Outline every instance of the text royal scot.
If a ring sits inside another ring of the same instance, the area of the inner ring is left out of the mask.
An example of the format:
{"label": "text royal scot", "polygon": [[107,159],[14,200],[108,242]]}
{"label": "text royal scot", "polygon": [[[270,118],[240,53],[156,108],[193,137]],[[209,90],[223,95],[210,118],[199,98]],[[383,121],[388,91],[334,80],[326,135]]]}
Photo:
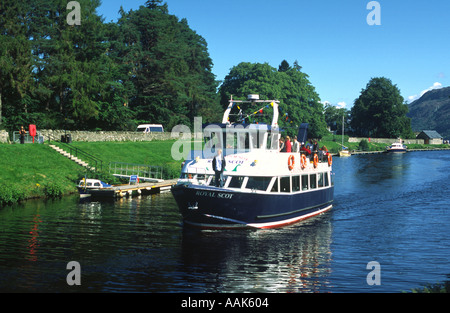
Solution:
{"label": "text royal scot", "polygon": [[232,298],[227,298],[226,303],[220,302],[216,302],[216,300],[210,300],[194,299],[190,297],[188,299],[182,300],[181,305],[182,308],[205,308],[213,311],[215,305],[220,307],[231,308],[260,308],[264,307],[265,308],[269,307],[269,303],[268,298],[253,298],[255,297],[247,298],[243,297],[239,298],[240,297]]}

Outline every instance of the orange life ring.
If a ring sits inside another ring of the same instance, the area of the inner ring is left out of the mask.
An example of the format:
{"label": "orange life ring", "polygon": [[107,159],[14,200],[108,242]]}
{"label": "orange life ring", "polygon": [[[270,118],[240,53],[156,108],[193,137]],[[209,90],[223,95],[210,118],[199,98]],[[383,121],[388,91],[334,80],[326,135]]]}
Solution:
{"label": "orange life ring", "polygon": [[332,158],[331,154],[328,154],[328,166],[331,166],[332,164]]}
{"label": "orange life ring", "polygon": [[294,157],[294,155],[290,155],[288,159],[288,166],[289,170],[292,170],[294,167],[295,162]]}
{"label": "orange life ring", "polygon": [[317,168],[319,160],[318,155],[316,154],[314,154],[314,160],[313,162],[314,168]]}
{"label": "orange life ring", "polygon": [[301,165],[302,169],[305,169],[307,165],[307,160],[305,155],[303,154],[302,153],[301,160]]}

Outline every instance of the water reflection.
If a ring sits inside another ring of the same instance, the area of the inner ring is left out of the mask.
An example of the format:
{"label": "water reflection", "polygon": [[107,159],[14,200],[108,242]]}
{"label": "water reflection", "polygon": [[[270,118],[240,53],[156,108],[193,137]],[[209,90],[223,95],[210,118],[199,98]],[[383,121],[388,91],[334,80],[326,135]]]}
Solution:
{"label": "water reflection", "polygon": [[[329,283],[328,276],[330,272],[331,253],[330,249],[332,228],[329,213],[301,224],[284,229],[272,230],[212,232],[198,232],[186,228],[183,233],[182,256],[184,271],[188,274],[186,278],[196,291],[241,292],[315,292],[323,290]],[[211,272],[216,273],[215,277],[209,276]],[[205,282],[203,287],[200,282]]]}
{"label": "water reflection", "polygon": [[[183,227],[176,203],[170,193],[110,202],[80,202],[77,196],[54,201],[31,201],[0,209],[0,291],[43,292],[342,292],[397,292],[419,287],[426,284],[445,281],[450,257],[448,226],[450,222],[448,195],[450,191],[448,166],[450,159],[450,153],[428,153],[424,152],[399,155],[374,155],[337,158],[333,164],[335,174],[335,195],[334,208],[327,214],[288,228],[271,230],[241,231],[197,231]],[[71,261],[78,261],[82,268],[82,286],[74,288],[66,284],[66,264]],[[366,264],[371,261],[379,261],[382,269],[382,285],[375,288],[366,284]]]}

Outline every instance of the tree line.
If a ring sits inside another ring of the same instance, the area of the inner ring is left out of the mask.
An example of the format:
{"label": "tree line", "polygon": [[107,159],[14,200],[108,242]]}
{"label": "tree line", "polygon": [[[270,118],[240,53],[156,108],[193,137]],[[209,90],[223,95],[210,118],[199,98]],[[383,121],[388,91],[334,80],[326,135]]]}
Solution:
{"label": "tree line", "polygon": [[169,14],[167,5],[158,0],[148,1],[137,10],[126,12],[121,8],[118,22],[105,23],[95,10],[100,6],[100,0],[79,0],[81,11],[81,25],[69,25],[66,20],[68,12],[65,0],[2,0],[0,11],[0,110],[4,128],[15,128],[20,124],[36,123],[40,128],[92,129],[114,130],[131,129],[140,121],[149,121],[161,123],[168,127],[178,124],[187,123],[197,115],[203,115],[206,119],[215,117],[218,105],[216,91],[218,85],[212,72],[212,61],[208,53],[206,41],[189,27],[187,21]]}
{"label": "tree line", "polygon": [[[41,129],[116,130],[132,130],[141,122],[161,123],[169,130],[177,124],[192,125],[195,116],[202,116],[204,122],[219,122],[231,96],[238,99],[252,93],[259,94],[261,98],[280,100],[280,127],[293,136],[301,122],[309,122],[311,135],[317,138],[327,135],[327,127],[334,113],[320,102],[320,97],[297,61],[292,66],[284,59],[277,69],[267,64],[243,62],[233,67],[221,83],[212,72],[213,62],[208,52],[206,40],[190,28],[186,19],[180,19],[169,13],[168,5],[161,0],[148,0],[138,9],[125,12],[121,6],[119,21],[106,23],[96,12],[101,0],[79,0],[81,11],[81,25],[68,25],[67,0],[1,0],[0,9],[0,126],[11,131],[22,125],[35,124]],[[363,92],[348,116],[355,132],[372,135],[383,134],[394,136],[408,126],[401,97],[389,80],[382,80],[373,86],[384,92]],[[367,116],[375,116],[371,105],[365,104],[373,97],[379,98],[372,105],[389,102],[379,117],[369,120]],[[248,121],[271,110],[268,106],[248,115]],[[403,126],[392,130],[392,125],[397,125],[397,115]],[[389,114],[390,120],[386,121],[383,114]]]}

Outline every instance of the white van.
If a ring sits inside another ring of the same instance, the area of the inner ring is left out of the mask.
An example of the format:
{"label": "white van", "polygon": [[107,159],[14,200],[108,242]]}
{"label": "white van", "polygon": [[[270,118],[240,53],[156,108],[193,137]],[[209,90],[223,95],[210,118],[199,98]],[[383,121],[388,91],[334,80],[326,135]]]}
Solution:
{"label": "white van", "polygon": [[150,133],[151,132],[164,132],[163,126],[160,124],[142,124],[137,127],[136,132]]}

